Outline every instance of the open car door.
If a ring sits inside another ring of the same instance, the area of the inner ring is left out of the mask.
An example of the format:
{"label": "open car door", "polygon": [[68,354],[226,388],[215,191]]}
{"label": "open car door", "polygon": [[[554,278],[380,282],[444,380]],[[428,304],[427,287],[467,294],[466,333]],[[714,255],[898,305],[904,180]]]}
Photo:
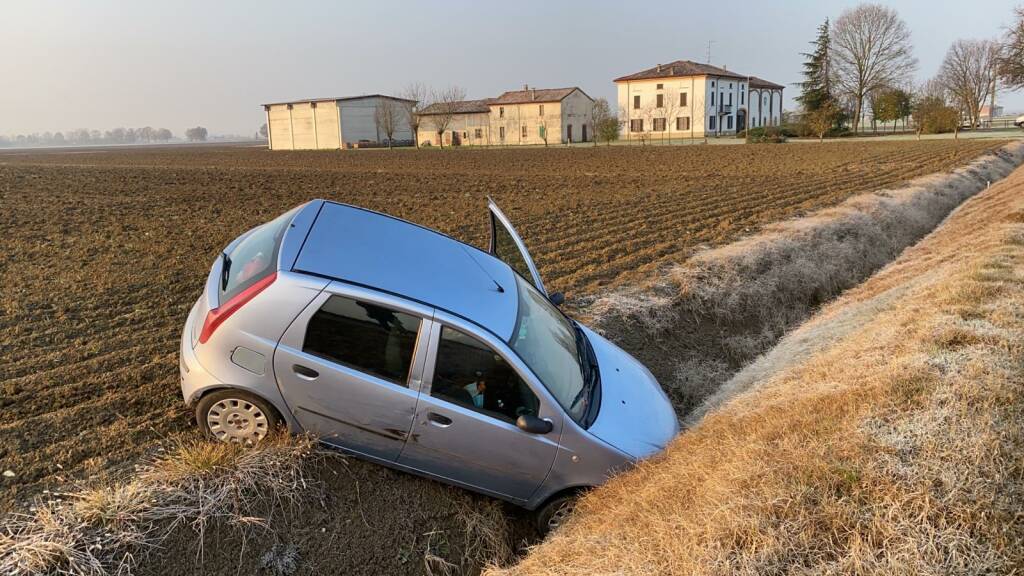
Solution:
{"label": "open car door", "polygon": [[508,219],[491,198],[488,197],[488,209],[490,213],[490,226],[491,230],[489,252],[509,265],[526,280],[530,281],[543,295],[548,296],[535,264],[522,240]]}

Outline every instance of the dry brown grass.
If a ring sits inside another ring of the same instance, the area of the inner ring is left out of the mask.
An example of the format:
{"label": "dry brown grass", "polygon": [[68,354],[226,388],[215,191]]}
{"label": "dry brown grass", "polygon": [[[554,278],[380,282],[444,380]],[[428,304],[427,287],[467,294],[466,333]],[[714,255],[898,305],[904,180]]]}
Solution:
{"label": "dry brown grass", "polygon": [[55,573],[93,576],[130,573],[147,546],[158,545],[177,525],[186,524],[196,531],[201,551],[204,529],[213,520],[244,526],[255,524],[263,525],[276,508],[296,504],[312,494],[311,466],[326,456],[309,437],[291,437],[283,433],[269,437],[253,450],[233,445],[189,440],[151,459],[131,478],[123,482],[71,492],[38,503],[29,514],[13,514],[0,529],[0,573],[30,576]]}
{"label": "dry brown grass", "polygon": [[[514,567],[491,574],[760,574],[765,573],[1014,574],[1024,566],[1024,258],[1024,226],[1011,216],[1024,208],[1024,172],[1019,172],[963,206],[937,231],[870,280],[831,305],[782,343],[807,348],[788,363],[782,359],[759,367],[757,384],[716,410],[674,442],[663,457],[615,479],[582,499],[576,517]],[[828,335],[831,325],[839,335],[815,347],[806,334]]]}

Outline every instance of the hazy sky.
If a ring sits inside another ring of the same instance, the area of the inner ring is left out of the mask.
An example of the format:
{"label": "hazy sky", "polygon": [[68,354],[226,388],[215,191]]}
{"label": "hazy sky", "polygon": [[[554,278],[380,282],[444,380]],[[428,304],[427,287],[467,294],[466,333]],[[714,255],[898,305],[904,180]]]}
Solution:
{"label": "hazy sky", "polygon": [[[0,134],[149,125],[168,128],[180,136],[186,127],[201,124],[214,133],[253,134],[264,120],[261,102],[316,97],[396,92],[413,80],[440,86],[457,83],[473,98],[494,96],[527,83],[541,87],[581,86],[590,96],[614,98],[612,78],[676,59],[705,60],[708,40],[713,40],[711,63],[786,85],[787,108],[793,107],[802,56],[822,19],[833,18],[856,1],[814,0],[717,2],[647,1],[417,1],[304,2],[163,0],[105,1],[0,0]],[[921,0],[889,2],[910,25],[921,78],[933,75],[950,43],[957,38],[996,37],[1011,20],[1014,0]],[[1000,95],[1008,111],[1024,110],[1024,93]]]}

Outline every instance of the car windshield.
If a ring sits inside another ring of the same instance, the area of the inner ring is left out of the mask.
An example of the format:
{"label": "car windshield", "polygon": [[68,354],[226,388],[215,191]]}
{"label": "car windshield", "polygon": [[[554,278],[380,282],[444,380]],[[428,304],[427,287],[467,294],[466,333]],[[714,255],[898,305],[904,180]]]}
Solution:
{"label": "car windshield", "polygon": [[537,376],[571,417],[579,422],[587,408],[585,403],[573,403],[584,386],[584,382],[575,329],[568,319],[553,306],[549,300],[519,275],[515,275],[518,288],[518,314],[510,345]]}

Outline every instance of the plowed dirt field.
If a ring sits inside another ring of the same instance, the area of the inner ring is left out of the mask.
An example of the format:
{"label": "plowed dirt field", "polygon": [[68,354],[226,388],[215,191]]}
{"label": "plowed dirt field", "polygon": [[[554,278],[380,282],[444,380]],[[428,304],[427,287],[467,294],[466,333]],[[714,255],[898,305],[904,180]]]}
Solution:
{"label": "plowed dirt field", "polygon": [[0,511],[66,479],[87,477],[129,462],[162,437],[191,432],[190,415],[180,403],[176,353],[180,327],[219,250],[241,232],[313,197],[324,197],[385,211],[480,245],[486,241],[485,195],[493,196],[520,229],[550,287],[576,298],[651,275],[659,266],[685,258],[695,247],[728,242],[765,224],[839,202],[854,194],[897,184],[915,176],[953,168],[1003,143],[988,141],[837,143],[828,145],[637,147],[507,150],[311,152],[270,152],[259,148],[205,147],[0,153],[0,469],[15,473],[0,479]]}

